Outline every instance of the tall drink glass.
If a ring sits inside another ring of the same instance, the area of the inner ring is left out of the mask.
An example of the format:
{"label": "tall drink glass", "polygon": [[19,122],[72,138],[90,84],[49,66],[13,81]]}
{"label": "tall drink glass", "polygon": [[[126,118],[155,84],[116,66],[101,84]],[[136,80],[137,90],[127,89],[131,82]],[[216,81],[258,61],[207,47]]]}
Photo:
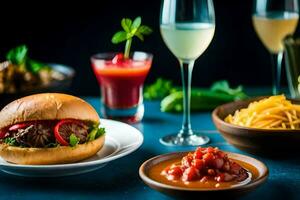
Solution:
{"label": "tall drink glass", "polygon": [[213,38],[215,30],[215,20],[214,9],[212,0],[163,0],[162,3],[160,21],[160,28],[163,39],[170,51],[176,56],[180,63],[184,97],[183,106],[184,110],[183,115],[183,122],[181,130],[176,133],[166,136],[160,139],[160,142],[165,145],[179,146],[202,145],[209,142],[209,138],[198,132],[193,131],[191,127],[190,116],[190,102],[191,88],[192,72],[195,60],[206,50]]}
{"label": "tall drink glass", "polygon": [[254,0],[253,22],[254,28],[259,38],[265,47],[267,48],[271,55],[272,70],[273,78],[273,82],[272,91],[273,95],[280,94],[281,67],[284,47],[283,43],[283,39],[288,35],[294,33],[296,29],[299,17],[298,10],[298,0]]}

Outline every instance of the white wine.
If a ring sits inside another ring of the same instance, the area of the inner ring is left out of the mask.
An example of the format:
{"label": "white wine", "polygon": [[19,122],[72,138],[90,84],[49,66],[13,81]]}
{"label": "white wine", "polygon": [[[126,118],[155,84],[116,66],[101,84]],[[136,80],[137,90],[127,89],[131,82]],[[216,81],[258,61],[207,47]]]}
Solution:
{"label": "white wine", "polygon": [[295,31],[297,26],[298,20],[299,17],[297,13],[285,12],[272,12],[262,15],[257,15],[257,14],[253,16],[253,21],[254,27],[258,35],[258,36],[262,42],[269,51],[273,53],[277,53],[283,51],[283,46],[282,39],[289,34],[293,34]]}
{"label": "white wine", "polygon": [[213,37],[215,29],[215,25],[207,23],[179,23],[171,25],[161,25],[160,28],[162,36],[167,46],[170,50],[177,58],[185,60],[194,60],[198,58],[206,49],[210,43]]}

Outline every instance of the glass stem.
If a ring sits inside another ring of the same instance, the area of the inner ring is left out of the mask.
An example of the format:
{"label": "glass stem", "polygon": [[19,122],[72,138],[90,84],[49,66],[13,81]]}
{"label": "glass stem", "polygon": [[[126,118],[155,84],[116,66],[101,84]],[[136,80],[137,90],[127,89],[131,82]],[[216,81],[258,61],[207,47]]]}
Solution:
{"label": "glass stem", "polygon": [[272,72],[273,77],[272,94],[275,95],[276,95],[280,93],[280,89],[281,71],[281,67],[283,55],[282,51],[277,54],[271,54]]}
{"label": "glass stem", "polygon": [[190,114],[190,106],[191,92],[191,88],[192,72],[194,64],[194,61],[187,61],[179,60],[181,69],[182,84],[183,90],[183,121],[182,128],[179,134],[179,135],[183,137],[192,135],[193,133],[191,129]]}

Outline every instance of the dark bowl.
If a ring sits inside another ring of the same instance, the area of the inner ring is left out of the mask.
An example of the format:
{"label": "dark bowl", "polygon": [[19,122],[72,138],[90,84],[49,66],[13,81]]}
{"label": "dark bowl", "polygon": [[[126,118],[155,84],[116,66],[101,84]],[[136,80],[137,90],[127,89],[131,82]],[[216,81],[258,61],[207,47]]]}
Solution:
{"label": "dark bowl", "polygon": [[12,101],[22,97],[27,96],[32,94],[48,92],[67,92],[70,87],[73,79],[75,75],[75,70],[71,67],[65,65],[53,63],[49,63],[48,65],[55,70],[64,74],[65,78],[66,79],[51,82],[49,85],[42,87],[37,87],[31,90],[24,91],[11,94],[0,94],[0,109],[1,109],[6,105]]}
{"label": "dark bowl", "polygon": [[218,198],[224,199],[225,197],[230,199],[239,197],[253,190],[266,181],[268,176],[268,169],[265,164],[251,157],[239,154],[234,153],[226,152],[230,158],[242,161],[250,164],[256,168],[259,173],[258,177],[250,181],[249,183],[230,188],[213,188],[209,189],[205,188],[190,188],[174,186],[158,182],[159,181],[154,180],[149,177],[149,170],[155,165],[161,162],[168,160],[177,158],[181,158],[189,152],[177,152],[175,153],[165,154],[154,157],[146,161],[141,165],[139,170],[139,174],[141,178],[149,187],[170,196],[177,198],[184,199],[188,199],[192,197],[212,199]]}
{"label": "dark bowl", "polygon": [[[213,111],[212,115],[213,121],[219,132],[220,132],[227,142],[242,150],[255,154],[263,155],[271,155],[269,156],[279,155],[282,153],[300,150],[300,130],[279,130],[251,128],[234,125],[226,122],[224,120],[229,114],[233,114],[237,110],[247,107],[251,102],[259,100],[267,97],[257,97],[257,98],[246,100],[233,102],[222,105],[218,107]],[[295,100],[290,100],[294,103],[299,104],[299,101]]]}

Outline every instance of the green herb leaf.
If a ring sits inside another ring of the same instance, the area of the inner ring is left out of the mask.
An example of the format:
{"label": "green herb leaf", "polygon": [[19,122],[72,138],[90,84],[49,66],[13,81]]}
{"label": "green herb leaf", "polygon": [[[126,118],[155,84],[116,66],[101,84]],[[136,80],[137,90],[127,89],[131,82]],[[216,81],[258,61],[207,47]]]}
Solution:
{"label": "green herb leaf", "polygon": [[95,126],[94,127],[90,132],[87,137],[88,142],[89,141],[92,141],[98,138],[102,135],[105,134],[105,128],[100,128],[97,126],[99,125]]}
{"label": "green herb leaf", "polygon": [[148,100],[158,100],[162,99],[174,91],[175,89],[173,86],[172,81],[160,78],[158,78],[153,84],[145,87],[144,98]]}
{"label": "green herb leaf", "polygon": [[87,139],[89,141],[93,141],[94,140],[98,130],[97,126],[96,128],[92,129],[92,131],[88,134]]}
{"label": "green herb leaf", "polygon": [[27,45],[21,45],[17,47],[12,49],[8,52],[6,56],[7,60],[21,69],[26,70],[33,73],[37,73],[42,69],[46,68],[47,66],[44,64],[35,60],[30,59],[28,56],[28,48],[25,46]]}
{"label": "green herb leaf", "polygon": [[105,132],[105,128],[98,128],[97,132],[95,136],[95,140],[96,139],[105,134],[106,130]]}
{"label": "green herb leaf", "polygon": [[123,29],[123,31],[119,31],[113,35],[112,39],[111,40],[113,44],[117,44],[121,42],[126,41],[126,43],[124,53],[124,57],[125,59],[129,58],[132,41],[132,39],[135,35],[136,36],[142,41],[144,41],[144,35],[148,35],[153,31],[148,26],[142,25],[141,24],[141,17],[137,17],[132,21],[131,19],[127,18],[123,18],[121,21],[121,25]]}
{"label": "green herb leaf", "polygon": [[152,33],[153,32],[151,28],[145,25],[143,25],[139,27],[138,32],[144,35],[148,35]]}
{"label": "green herb leaf", "polygon": [[142,41],[144,41],[144,37],[141,33],[137,31],[136,33],[135,31],[135,36],[136,36]]}
{"label": "green herb leaf", "polygon": [[78,139],[74,133],[72,133],[69,138],[69,145],[72,147],[76,146],[78,144],[80,140],[79,137]]}
{"label": "green herb leaf", "polygon": [[132,33],[136,32],[140,26],[141,24],[141,17],[136,17],[133,22],[131,26],[131,29],[130,29]]}
{"label": "green herb leaf", "polygon": [[121,21],[121,25],[124,30],[124,31],[129,32],[130,32],[132,23],[132,20],[128,18],[123,18]]}
{"label": "green herb leaf", "polygon": [[28,49],[26,46],[27,45],[21,45],[19,46],[14,48],[9,51],[6,56],[6,59],[11,62],[11,63],[16,65],[20,65],[24,63],[25,63],[27,55]]}
{"label": "green herb leaf", "polygon": [[27,59],[26,64],[26,68],[30,71],[34,73],[38,73],[41,69],[45,68],[47,66],[43,63],[39,62],[35,60],[29,59]]}
{"label": "green herb leaf", "polygon": [[120,31],[116,33],[115,33],[112,38],[112,40],[111,40],[113,44],[117,44],[126,40],[127,40],[128,36],[127,38],[127,33],[124,31]]}
{"label": "green herb leaf", "polygon": [[141,17],[139,16],[135,18],[131,26],[132,30],[134,28],[138,28],[141,24]]}
{"label": "green herb leaf", "polygon": [[17,146],[17,142],[15,138],[12,138],[8,137],[4,139],[4,143],[5,143],[11,146]]}
{"label": "green herb leaf", "polygon": [[238,97],[235,99],[239,99],[244,98],[248,95],[245,95],[243,91],[243,87],[241,85],[235,88],[230,88],[228,81],[224,80],[220,80],[222,81],[218,81],[213,84],[210,89],[211,89],[211,91],[221,92],[224,93]]}

